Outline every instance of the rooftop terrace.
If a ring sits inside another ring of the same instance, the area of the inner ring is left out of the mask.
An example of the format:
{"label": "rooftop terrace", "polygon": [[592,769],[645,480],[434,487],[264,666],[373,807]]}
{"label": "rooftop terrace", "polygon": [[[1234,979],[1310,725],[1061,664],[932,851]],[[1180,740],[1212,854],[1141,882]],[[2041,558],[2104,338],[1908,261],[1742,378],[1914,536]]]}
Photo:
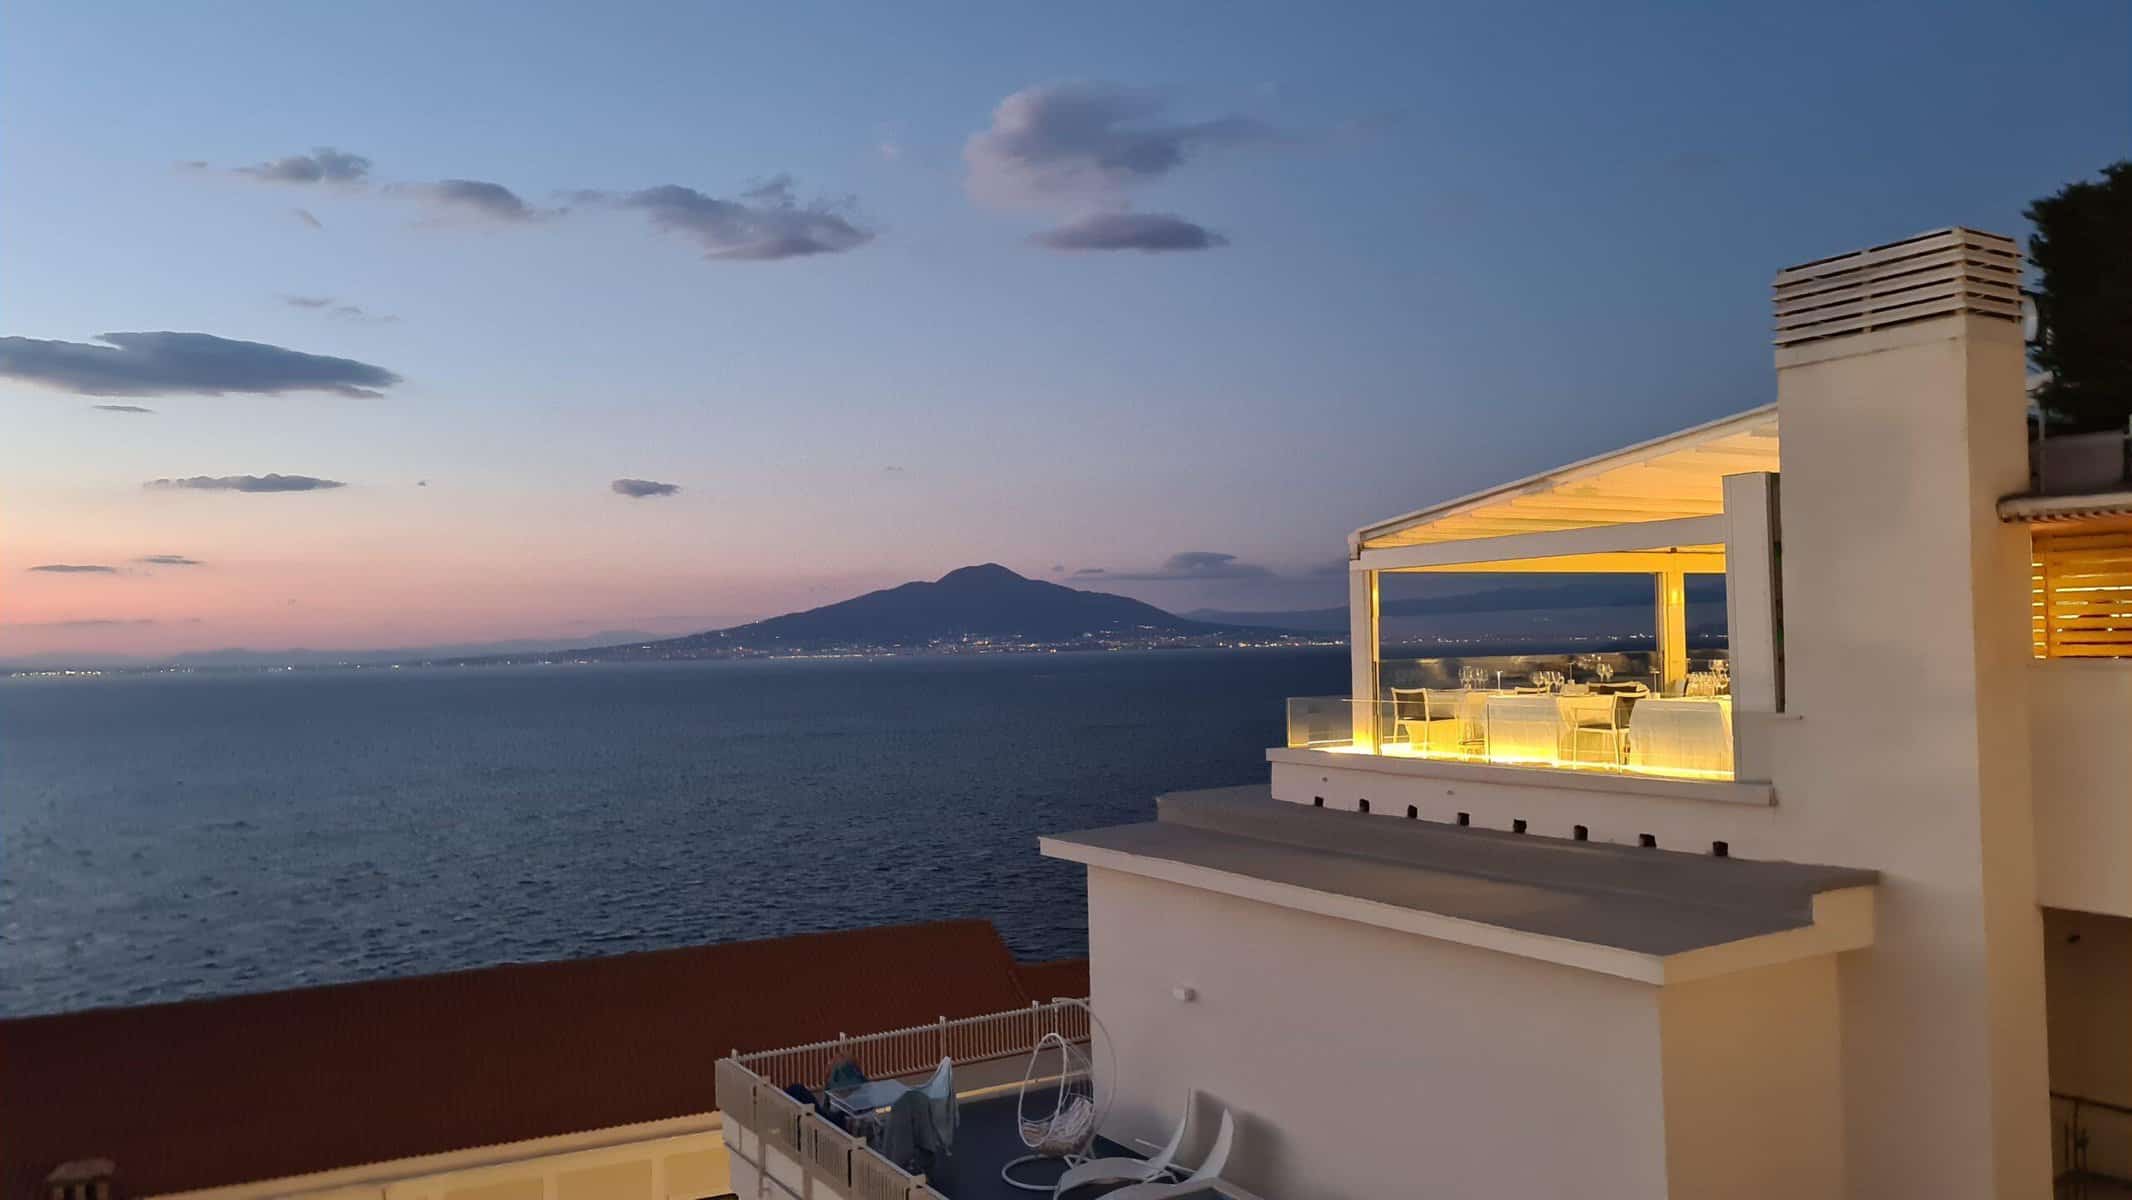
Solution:
{"label": "rooftop terrace", "polygon": [[[1064,1000],[999,1013],[721,1059],[716,1071],[718,1103],[733,1160],[735,1188],[749,1195],[752,1177],[765,1180],[765,1195],[856,1200],[1017,1200],[1046,1195],[1067,1166],[1056,1157],[1023,1164],[1013,1174],[1032,1188],[1018,1188],[1001,1174],[1007,1164],[1030,1153],[1021,1136],[1020,1116],[1050,1113],[1057,1099],[1057,1083],[1039,1076],[1024,1098],[1023,1072],[1040,1038],[1054,1029],[1085,1047],[1092,1032],[1085,1000]],[[943,1058],[951,1062],[958,1111],[949,1154],[932,1159],[922,1173],[904,1170],[881,1153],[885,1141],[871,1123],[828,1120],[835,1106],[807,1103],[801,1095],[820,1097],[837,1062],[854,1062],[869,1078],[921,1085]],[[1259,1200],[1232,1184],[1216,1181],[1179,1196]],[[1098,1136],[1091,1151],[1095,1157],[1144,1157],[1149,1147],[1128,1147]],[[1093,1185],[1072,1190],[1066,1200],[1094,1200],[1118,1185]]]}

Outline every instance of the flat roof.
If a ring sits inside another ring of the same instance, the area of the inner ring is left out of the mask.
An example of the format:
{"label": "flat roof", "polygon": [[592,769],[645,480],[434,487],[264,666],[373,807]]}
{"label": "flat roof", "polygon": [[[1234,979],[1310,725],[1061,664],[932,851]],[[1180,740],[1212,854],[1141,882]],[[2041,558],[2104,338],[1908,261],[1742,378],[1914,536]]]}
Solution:
{"label": "flat roof", "polygon": [[[1538,944],[1524,944],[1541,957],[1659,982],[1672,977],[1656,961],[1816,927],[1821,895],[1876,884],[1877,872],[1850,868],[1752,860],[1515,834],[1276,802],[1265,785],[1162,796],[1156,821],[1056,835],[1042,839],[1047,855],[1184,882],[1229,880],[1216,889],[1501,949],[1513,949],[1503,938],[1457,935],[1457,927],[1481,927],[1628,956],[1550,953]],[[1297,902],[1299,892],[1360,903],[1348,905]],[[1134,869],[1162,863],[1181,870]]]}
{"label": "flat roof", "polygon": [[1779,471],[1778,413],[1775,404],[1769,404],[1365,526],[1351,536],[1358,552],[1527,533],[1555,532],[1599,526],[1720,515],[1723,511],[1722,480],[1726,474]]}

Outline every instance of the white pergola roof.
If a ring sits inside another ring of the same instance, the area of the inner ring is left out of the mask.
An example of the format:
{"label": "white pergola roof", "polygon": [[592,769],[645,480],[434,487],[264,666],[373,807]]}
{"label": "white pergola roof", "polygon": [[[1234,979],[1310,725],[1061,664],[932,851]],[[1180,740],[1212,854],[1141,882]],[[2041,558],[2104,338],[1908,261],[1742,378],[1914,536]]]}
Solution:
{"label": "white pergola roof", "polygon": [[1351,545],[1364,558],[1372,551],[1655,522],[1720,517],[1724,511],[1722,478],[1730,474],[1779,471],[1778,417],[1774,403],[1367,526],[1353,534]]}

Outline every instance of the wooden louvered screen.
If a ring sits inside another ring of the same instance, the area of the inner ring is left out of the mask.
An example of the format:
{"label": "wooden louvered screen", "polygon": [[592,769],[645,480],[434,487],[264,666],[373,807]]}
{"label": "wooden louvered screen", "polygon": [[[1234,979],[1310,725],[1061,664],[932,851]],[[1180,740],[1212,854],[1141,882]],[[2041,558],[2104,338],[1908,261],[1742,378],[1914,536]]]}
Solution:
{"label": "wooden louvered screen", "polygon": [[2051,532],[2036,531],[2032,540],[2032,650],[2038,658],[2085,657],[2132,658],[2132,529]]}

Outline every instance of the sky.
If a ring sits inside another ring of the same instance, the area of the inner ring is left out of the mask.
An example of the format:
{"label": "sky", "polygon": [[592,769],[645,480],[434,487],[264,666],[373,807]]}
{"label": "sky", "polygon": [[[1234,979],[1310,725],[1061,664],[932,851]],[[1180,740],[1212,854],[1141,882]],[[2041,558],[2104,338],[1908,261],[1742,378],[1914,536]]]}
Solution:
{"label": "sky", "polygon": [[13,3],[0,23],[0,659],[257,647],[369,648],[719,627],[985,561],[1186,611],[1338,604],[1345,534],[1364,523],[1773,399],[1766,288],[1781,266],[1956,223],[2022,236],[2024,204],[2132,152],[2132,9],[2120,0],[1911,4],[484,4]]}

